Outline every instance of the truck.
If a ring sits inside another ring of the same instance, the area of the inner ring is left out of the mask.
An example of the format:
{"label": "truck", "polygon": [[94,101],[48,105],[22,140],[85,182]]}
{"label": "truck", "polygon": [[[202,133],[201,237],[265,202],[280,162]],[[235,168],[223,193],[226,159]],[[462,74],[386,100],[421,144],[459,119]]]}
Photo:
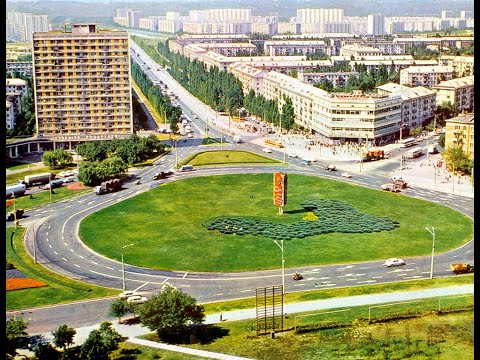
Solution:
{"label": "truck", "polygon": [[240,136],[234,136],[233,139],[234,142],[237,143],[242,143],[243,140],[242,139]]}
{"label": "truck", "polygon": [[115,178],[101,183],[101,185],[95,187],[94,189],[94,193],[98,195],[114,192],[118,191],[122,189],[122,185],[123,183],[121,179]]}
{"label": "truck", "polygon": [[385,191],[388,191],[396,193],[400,192],[401,190],[400,186],[392,183],[389,183],[381,185],[381,189]]}
{"label": "truck", "polygon": [[153,180],[157,180],[167,178],[169,176],[173,175],[173,171],[162,171],[158,173],[155,173],[153,176]]}
{"label": "truck", "polygon": [[428,146],[427,152],[430,154],[437,154],[439,152],[437,146],[435,145],[432,145]]}
{"label": "truck", "polygon": [[456,263],[454,264],[450,264],[450,269],[456,274],[469,273],[474,272],[474,265],[472,265],[468,263]]}
{"label": "truck", "polygon": [[55,174],[50,172],[46,172],[48,173],[45,173],[30,175],[25,176],[24,180],[27,187],[33,186],[36,185],[43,185],[48,183],[55,178]]}
{"label": "truck", "polygon": [[364,153],[363,154],[362,161],[366,162],[371,161],[380,160],[385,158],[384,150],[370,150]]}
{"label": "truck", "polygon": [[24,184],[16,184],[14,185],[6,186],[6,198],[9,199],[15,197],[23,196],[25,194],[26,190],[26,185]]}

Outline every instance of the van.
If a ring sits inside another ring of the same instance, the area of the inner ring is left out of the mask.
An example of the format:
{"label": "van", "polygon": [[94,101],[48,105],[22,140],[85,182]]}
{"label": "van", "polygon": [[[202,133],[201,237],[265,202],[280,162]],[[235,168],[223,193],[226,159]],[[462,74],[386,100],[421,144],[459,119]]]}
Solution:
{"label": "van", "polygon": [[193,169],[193,165],[184,165],[180,167],[180,171],[184,172],[185,171],[192,171]]}

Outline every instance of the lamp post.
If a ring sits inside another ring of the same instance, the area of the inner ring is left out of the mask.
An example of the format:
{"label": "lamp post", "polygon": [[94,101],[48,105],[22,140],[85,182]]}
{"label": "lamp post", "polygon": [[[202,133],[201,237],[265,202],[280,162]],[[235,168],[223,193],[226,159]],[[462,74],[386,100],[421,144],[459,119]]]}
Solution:
{"label": "lamp post", "polygon": [[284,257],[284,242],[282,238],[280,245],[275,239],[274,242],[281,250],[282,264],[282,293],[284,296],[285,292],[285,280]]}
{"label": "lamp post", "polygon": [[15,195],[13,191],[10,191],[12,195],[13,203],[13,209],[14,221],[15,229],[17,229],[17,225],[16,208],[16,202]]}
{"label": "lamp post", "polygon": [[434,259],[435,241],[435,234],[434,227],[432,227],[431,231],[429,228],[425,227],[425,229],[431,233],[433,238],[432,247],[431,264],[430,275],[430,279],[433,279],[433,273]]}
{"label": "lamp post", "polygon": [[122,263],[122,286],[124,292],[126,289],[125,272],[124,264],[124,260],[123,249],[127,248],[128,247],[135,245],[132,243],[133,244],[129,244],[122,247],[121,259]]}

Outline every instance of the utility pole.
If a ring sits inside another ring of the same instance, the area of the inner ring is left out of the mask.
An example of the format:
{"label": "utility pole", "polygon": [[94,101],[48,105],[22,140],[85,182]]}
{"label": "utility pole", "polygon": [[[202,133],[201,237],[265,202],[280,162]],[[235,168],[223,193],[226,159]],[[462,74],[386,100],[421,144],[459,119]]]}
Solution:
{"label": "utility pole", "polygon": [[285,293],[285,273],[284,262],[285,264],[284,255],[284,241],[282,238],[281,242],[281,246],[276,240],[274,240],[275,244],[279,247],[281,251],[282,269],[282,290],[283,296]]}
{"label": "utility pole", "polygon": [[431,233],[433,238],[432,247],[431,264],[430,275],[430,279],[433,279],[433,275],[434,259],[435,241],[435,234],[434,227],[432,227],[431,231],[429,228],[425,227],[425,229]]}

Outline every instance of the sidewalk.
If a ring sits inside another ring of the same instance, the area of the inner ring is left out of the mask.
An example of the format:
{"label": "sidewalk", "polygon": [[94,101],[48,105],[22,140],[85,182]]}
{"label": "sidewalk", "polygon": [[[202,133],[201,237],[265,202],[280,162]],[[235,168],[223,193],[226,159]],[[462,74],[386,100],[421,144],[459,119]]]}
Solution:
{"label": "sidewalk", "polygon": [[[296,303],[284,304],[284,314],[291,314],[303,312],[348,307],[413,300],[417,299],[433,297],[458,295],[474,293],[474,284],[462,285],[411,291],[371,294],[311,301]],[[216,359],[240,360],[245,358],[238,357],[196,350],[178,346],[137,339],[138,336],[147,334],[152,332],[147,328],[140,325],[129,325],[119,324],[118,321],[114,321],[113,326],[122,336],[127,337],[129,342],[163,349],[173,351]],[[220,317],[225,321],[235,321],[249,319],[254,319],[256,315],[256,309],[246,309],[206,315],[205,324],[215,324],[220,323]],[[91,331],[99,328],[99,324],[93,326],[78,328],[74,341],[74,345],[80,345],[85,341]],[[52,339],[51,333],[43,333],[42,335],[49,340]]]}

